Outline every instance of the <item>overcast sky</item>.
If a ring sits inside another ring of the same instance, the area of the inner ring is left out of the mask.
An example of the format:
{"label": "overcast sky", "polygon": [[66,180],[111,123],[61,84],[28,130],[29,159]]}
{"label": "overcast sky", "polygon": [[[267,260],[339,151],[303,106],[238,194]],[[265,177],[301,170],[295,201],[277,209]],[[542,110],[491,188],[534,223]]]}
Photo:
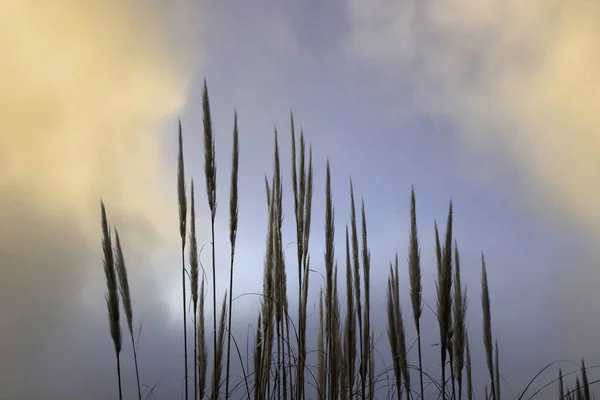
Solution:
{"label": "overcast sky", "polygon": [[[365,202],[372,256],[373,320],[382,369],[387,348],[384,290],[389,264],[398,250],[401,263],[401,290],[409,344],[415,340],[408,295],[406,264],[410,187],[414,184],[422,253],[425,301],[435,306],[433,220],[444,230],[448,202],[453,199],[456,237],[461,251],[463,279],[468,288],[468,322],[478,396],[486,381],[482,336],[480,296],[481,252],[487,257],[494,338],[499,341],[503,393],[508,397],[524,389],[530,379],[550,361],[586,359],[588,365],[600,365],[599,319],[600,161],[600,5],[589,0],[527,0],[370,0],[218,2],[195,0],[64,1],[4,0],[0,3],[0,367],[0,399],[113,399],[116,395],[115,360],[106,317],[100,234],[99,198],[105,201],[110,220],[119,229],[129,270],[136,328],[142,323],[139,351],[141,380],[161,399],[182,398],[182,322],[176,188],[176,138],[178,117],[183,125],[187,183],[195,178],[200,244],[210,240],[203,163],[201,92],[204,78],[208,84],[217,147],[217,297],[221,299],[228,281],[227,208],[234,108],[238,112],[240,131],[240,215],[234,296],[261,291],[266,225],[264,174],[271,174],[274,128],[279,131],[284,177],[284,243],[295,240],[290,187],[290,110],[313,148],[315,183],[311,248],[312,268],[323,272],[324,165],[331,160],[339,261],[344,261],[343,231],[349,220],[349,178]],[[251,294],[234,301],[234,333],[244,353],[250,324],[255,324],[260,298]],[[436,316],[424,308],[424,358],[430,371],[439,372]],[[136,393],[130,342],[124,339],[123,372],[127,399]],[[312,274],[310,311],[323,280]],[[293,281],[294,245],[286,249]],[[207,300],[208,330],[212,330],[211,302]],[[536,387],[557,377],[554,368]],[[312,315],[308,326],[315,331],[318,314]],[[202,263],[210,263],[209,253],[202,252]],[[573,364],[562,363],[563,371],[573,371]],[[417,363],[414,348],[408,358]],[[554,386],[541,397],[555,394]],[[232,368],[239,374],[237,357]]]}

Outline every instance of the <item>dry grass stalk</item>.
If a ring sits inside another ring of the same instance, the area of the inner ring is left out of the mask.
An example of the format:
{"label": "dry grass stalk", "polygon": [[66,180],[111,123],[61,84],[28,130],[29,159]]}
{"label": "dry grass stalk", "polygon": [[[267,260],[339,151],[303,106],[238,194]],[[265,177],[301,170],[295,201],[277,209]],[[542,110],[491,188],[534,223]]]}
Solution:
{"label": "dry grass stalk", "polygon": [[437,264],[437,269],[438,275],[439,277],[442,273],[442,254],[438,231],[437,222],[434,221],[435,243],[436,256]]}
{"label": "dry grass stalk", "polygon": [[340,318],[340,306],[338,288],[338,265],[336,261],[334,270],[333,285],[333,294],[332,298],[333,302],[332,311],[332,331],[333,353],[331,357],[333,361],[332,363],[334,367],[332,370],[333,374],[332,379],[334,386],[332,390],[333,396],[332,398],[337,399],[343,389],[342,388],[343,383],[341,379],[344,365],[342,345],[341,339],[344,333],[340,331],[341,327]]}
{"label": "dry grass stalk", "polygon": [[238,180],[239,158],[239,145],[237,116],[237,112],[234,112],[233,148],[232,151],[232,166],[230,190],[230,244],[231,248],[230,259],[229,306],[228,327],[227,331],[228,333],[226,375],[226,383],[225,390],[226,398],[229,398],[229,393],[231,341],[232,312],[234,259],[238,220]]}
{"label": "dry grass stalk", "polygon": [[494,350],[495,358],[495,366],[494,370],[495,376],[495,381],[496,399],[501,399],[500,387],[501,387],[500,383],[499,362],[499,358],[498,343],[496,340],[495,345],[495,352]]}
{"label": "dry grass stalk", "polygon": [[344,351],[345,359],[344,378],[348,394],[349,393],[354,393],[356,351],[356,337],[355,333],[356,327],[356,311],[354,305],[354,300],[352,290],[353,286],[352,273],[352,267],[350,249],[348,226],[346,226],[346,281],[347,303],[347,311],[345,323],[344,338]]}
{"label": "dry grass stalk", "polygon": [[306,347],[306,331],[307,311],[306,304],[307,306],[309,282],[308,275],[310,268],[310,258],[307,254],[304,259],[304,273],[305,278],[302,283],[302,300],[301,315],[299,316],[300,324],[299,330],[300,334],[299,338],[300,344],[298,359],[297,375],[297,392],[296,399],[304,399],[305,392],[304,387],[304,373],[306,366],[306,356],[307,352]]}
{"label": "dry grass stalk", "polygon": [[472,400],[473,398],[472,372],[471,357],[468,337],[468,333],[466,330],[465,334],[466,354],[466,363],[467,385],[467,399]]}
{"label": "dry grass stalk", "polygon": [[[447,344],[448,364],[450,368],[450,378],[451,386],[450,388],[452,392],[450,397],[454,400],[456,399],[456,387],[454,367],[454,362],[453,358],[454,354],[453,346],[454,348],[453,337],[453,332],[451,327],[450,336]],[[451,325],[452,327],[452,322]]]}
{"label": "dry grass stalk", "polygon": [[110,232],[104,204],[101,200],[102,245],[104,258],[103,264],[106,280],[107,291],[105,294],[105,299],[107,307],[110,332],[113,343],[116,358],[119,396],[119,399],[122,400],[121,372],[120,365],[120,355],[122,344],[122,339],[120,325],[120,315],[117,279]]}
{"label": "dry grass stalk", "polygon": [[583,357],[581,363],[582,361],[581,372],[582,378],[583,394],[584,400],[591,400],[590,393],[589,384],[587,375],[587,371]]}
{"label": "dry grass stalk", "polygon": [[304,398],[304,371],[306,363],[306,306],[308,286],[308,268],[309,264],[308,247],[310,232],[312,193],[312,148],[310,149],[308,173],[306,171],[305,139],[301,130],[300,138],[300,149],[299,172],[296,165],[296,143],[294,127],[293,114],[291,114],[292,158],[292,170],[294,201],[294,212],[296,220],[297,236],[297,247],[299,286],[299,303],[298,324],[299,328],[298,337],[298,355],[296,377],[296,399]]}
{"label": "dry grass stalk", "polygon": [[416,218],[416,203],[415,199],[414,188],[411,187],[410,229],[409,250],[408,264],[409,264],[410,291],[413,314],[413,317],[417,333],[417,337],[419,364],[420,388],[420,393],[422,400],[424,397],[423,374],[422,358],[421,337],[420,320],[422,313],[422,278],[420,260],[420,251],[418,237]]}
{"label": "dry grass stalk", "polygon": [[[302,306],[302,271],[303,241],[303,209],[301,205],[303,201],[302,191],[305,189],[302,186],[302,180],[298,181],[296,143],[293,114],[290,111],[291,146],[292,176],[292,182],[294,205],[294,213],[296,225],[297,266],[298,270],[298,325],[301,326]],[[295,392],[293,392],[299,399],[302,389],[301,390],[300,378],[304,379],[299,369],[303,368],[303,357],[298,354]],[[298,353],[301,351],[302,332],[298,333]],[[304,153],[302,151],[300,169],[303,174]]]}
{"label": "dry grass stalk", "polygon": [[[345,355],[344,348],[340,346],[340,356],[343,361],[340,367],[339,385],[339,393],[340,399],[346,399],[350,397],[348,387],[347,375],[347,371],[345,367],[346,356]],[[340,343],[344,343],[342,346],[345,346],[345,343],[346,342],[340,341]]]}
{"label": "dry grass stalk", "polygon": [[216,266],[215,243],[215,221],[217,204],[216,197],[216,173],[215,146],[207,85],[205,80],[204,83],[202,100],[203,112],[204,140],[205,160],[205,167],[204,165],[208,201],[211,214],[211,238],[212,260],[213,296],[213,350],[215,353],[213,369],[213,373],[218,368],[216,355],[217,347],[217,311],[216,288]]}
{"label": "dry grass stalk", "polygon": [[492,348],[492,334],[490,304],[486,267],[484,255],[482,253],[482,278],[481,282],[482,286],[482,293],[481,297],[483,314],[483,333],[484,345],[486,353],[486,359],[491,381],[491,395],[494,400],[500,400],[495,397],[496,395],[494,382],[495,378],[494,371],[494,366],[492,362],[493,349]]}
{"label": "dry grass stalk", "polygon": [[178,202],[180,227],[181,245],[182,269],[182,296],[184,345],[184,368],[185,396],[186,400],[188,399],[188,387],[187,334],[186,290],[185,250],[187,213],[187,203],[185,186],[184,167],[183,153],[182,132],[181,121],[179,121],[178,138],[178,183],[177,187],[178,191]]}
{"label": "dry grass stalk", "polygon": [[204,83],[202,99],[203,115],[205,164],[204,166],[206,181],[207,196],[212,219],[216,214],[217,203],[216,200],[216,171],[215,148],[215,143],[213,131],[209,99],[207,85],[205,79]]}
{"label": "dry grass stalk", "polygon": [[564,389],[564,385],[562,371],[563,370],[559,369],[559,400],[563,400],[565,397]]}
{"label": "dry grass stalk", "polygon": [[[270,323],[263,333],[270,339],[266,341],[267,347],[263,346],[263,351],[268,351],[269,365],[272,345],[272,339],[276,338],[277,348],[277,356],[275,374],[274,390],[276,389],[279,398],[287,398],[287,374],[284,356],[284,349],[289,341],[289,323],[286,317],[288,332],[288,340],[286,341],[284,335],[285,324],[283,318],[288,316],[287,305],[287,293],[285,266],[283,252],[281,227],[283,222],[282,199],[282,185],[281,180],[277,131],[275,129],[274,150],[274,173],[271,187],[265,176],[265,184],[268,202],[269,218],[269,234],[267,240],[267,244],[265,264],[265,279],[263,303],[263,307],[268,306],[269,310],[263,309],[263,315],[268,315]],[[264,366],[266,353],[261,358],[264,367],[263,374],[270,372],[270,366]],[[275,323],[275,338],[271,332],[273,318]],[[270,388],[270,380],[267,375],[266,380],[268,394]],[[283,383],[281,383],[280,372],[283,372]],[[263,319],[263,326],[266,320]]]}
{"label": "dry grass stalk", "polygon": [[294,205],[294,210],[296,225],[298,269],[298,283],[299,297],[302,290],[302,265],[301,260],[303,252],[303,218],[304,216],[302,204],[304,200],[303,196],[303,192],[305,189],[303,184],[304,164],[304,149],[303,140],[301,137],[300,172],[300,179],[298,179],[298,175],[296,147],[296,141],[293,114],[290,114],[291,132],[291,137],[292,147],[291,151],[292,165],[292,182]]}
{"label": "dry grass stalk", "polygon": [[197,342],[197,348],[198,352],[197,357],[198,383],[197,381],[198,389],[199,399],[203,399],[206,393],[207,387],[206,374],[207,376],[207,365],[208,353],[205,336],[205,319],[204,315],[205,295],[205,281],[203,276],[201,283],[199,298],[198,313]]}
{"label": "dry grass stalk", "polygon": [[445,241],[442,251],[440,247],[439,237],[436,224],[435,228],[436,238],[436,254],[438,257],[438,278],[436,283],[437,291],[437,311],[440,330],[440,348],[441,368],[442,400],[446,399],[445,382],[446,378],[445,371],[446,359],[449,348],[451,336],[452,284],[452,203],[450,202],[448,214]]}
{"label": "dry grass stalk", "polygon": [[388,305],[387,309],[388,323],[388,338],[392,352],[398,397],[402,397],[401,383],[403,379],[408,399],[411,395],[410,382],[410,375],[408,369],[406,341],[405,340],[405,331],[399,294],[399,288],[398,257],[396,253],[394,266],[390,265],[390,275],[388,278]]}
{"label": "dry grass stalk", "polygon": [[369,363],[368,361],[369,367],[368,369],[369,373],[369,399],[375,399],[375,382],[374,353],[375,355],[374,347],[375,349],[374,340],[374,331],[372,330],[369,336]]}
{"label": "dry grass stalk", "polygon": [[366,398],[366,377],[364,373],[365,347],[364,338],[361,329],[363,325],[362,299],[361,294],[360,275],[359,271],[360,267],[360,262],[357,225],[356,210],[354,197],[353,184],[351,179],[350,181],[351,218],[352,242],[353,261],[354,271],[354,291],[356,306],[356,313],[358,320],[358,333],[360,353],[359,371],[361,388],[360,394],[361,393],[363,400]]}
{"label": "dry grass stalk", "polygon": [[326,385],[327,375],[325,355],[325,350],[324,337],[326,333],[325,330],[325,321],[323,309],[323,293],[321,289],[319,300],[319,319],[317,351],[318,356],[317,367],[317,390],[319,395],[319,399],[324,400],[326,399]]}
{"label": "dry grass stalk", "polygon": [[283,223],[283,211],[282,182],[277,131],[275,131],[274,170],[274,185],[276,196],[275,210],[276,214],[276,221],[274,244],[274,250],[276,277],[276,306],[277,308],[276,317],[278,345],[278,371],[281,371],[282,375],[281,383],[278,387],[279,399],[287,399],[288,381],[288,366],[286,363],[285,356],[291,353],[289,336],[289,317],[287,293],[287,278],[284,254],[282,229]]}
{"label": "dry grass stalk", "polygon": [[398,400],[402,398],[402,373],[400,367],[400,358],[397,337],[398,337],[397,328],[395,321],[394,306],[394,273],[392,269],[392,265],[390,263],[390,276],[388,277],[387,298],[388,336],[392,357],[393,369]]}
{"label": "dry grass stalk", "polygon": [[404,379],[406,392],[407,392],[407,398],[411,398],[411,389],[410,374],[408,368],[407,350],[405,336],[405,331],[399,293],[399,289],[398,254],[396,254],[394,267],[395,271],[394,286],[394,297],[395,306],[394,304],[395,322],[397,326],[398,338],[397,336],[400,361],[400,368]]}
{"label": "dry grass stalk", "polygon": [[454,370],[456,375],[456,379],[458,383],[458,399],[462,398],[462,375],[464,364],[465,341],[466,325],[465,321],[467,304],[467,298],[466,287],[463,293],[461,281],[460,266],[460,259],[458,247],[455,240],[454,253],[455,257],[454,280],[454,316],[453,347],[454,356],[453,354]]}
{"label": "dry grass stalk", "polygon": [[224,337],[227,306],[227,291],[223,298],[220,317],[219,321],[218,336],[217,346],[215,350],[215,363],[217,367],[213,370],[211,382],[211,399],[219,399],[220,395],[221,379],[223,366],[224,344]]}
{"label": "dry grass stalk", "polygon": [[[365,343],[365,351],[366,362],[363,362],[363,376],[365,377],[364,384],[366,384],[366,378],[369,378],[369,384],[370,390],[373,390],[374,382],[372,378],[375,372],[369,370],[373,364],[372,359],[374,355],[372,354],[373,348],[371,345],[370,333],[371,329],[370,320],[370,251],[368,247],[367,228],[366,216],[364,200],[363,199],[361,208],[362,220],[362,247],[363,269],[363,276],[365,295],[364,303],[363,332],[363,343]],[[363,397],[365,394],[363,390]]]}
{"label": "dry grass stalk", "polygon": [[198,335],[197,312],[199,289],[198,281],[199,273],[199,264],[197,242],[195,218],[195,204],[194,183],[192,178],[190,190],[191,194],[190,227],[190,244],[189,249],[190,275],[192,298],[193,315],[194,335],[194,360],[195,365],[194,370],[194,399],[198,399],[198,368],[197,364],[198,354]]}
{"label": "dry grass stalk", "polygon": [[254,389],[254,396],[255,400],[259,399],[261,390],[262,374],[262,368],[261,370],[262,362],[261,360],[263,351],[262,350],[263,340],[261,327],[262,323],[261,313],[259,312],[256,332],[255,336],[254,357],[254,368],[255,366],[254,375],[255,382]]}
{"label": "dry grass stalk", "polygon": [[306,166],[305,143],[303,134],[300,135],[300,149],[299,172],[296,165],[296,144],[293,115],[291,113],[292,163],[292,169],[294,204],[294,211],[296,222],[297,250],[299,295],[298,304],[298,355],[296,371],[296,388],[295,393],[296,399],[302,399],[304,395],[304,372],[306,364],[306,310],[309,278],[308,277],[309,265],[308,248],[310,232],[312,193],[312,149],[310,150],[308,172],[306,172]]}
{"label": "dry grass stalk", "polygon": [[334,238],[335,234],[334,219],[334,210],[332,202],[331,187],[331,178],[329,161],[327,161],[326,172],[326,196],[325,203],[326,207],[325,224],[325,252],[324,256],[326,284],[326,298],[325,302],[326,320],[325,330],[326,336],[326,352],[328,364],[327,373],[329,377],[329,395],[331,399],[335,394],[335,379],[337,378],[335,350],[335,344],[333,340],[334,330],[333,278],[335,258],[334,253]]}
{"label": "dry grass stalk", "polygon": [[139,371],[137,357],[137,352],[133,332],[133,313],[131,297],[128,280],[126,265],[121,246],[119,235],[117,230],[115,227],[115,233],[116,245],[113,253],[116,254],[116,268],[119,284],[119,291],[122,299],[131,340],[132,344],[136,374],[137,387],[138,393],[138,400],[141,400],[141,388],[139,378]]}
{"label": "dry grass stalk", "polygon": [[[271,362],[273,331],[275,288],[276,283],[274,280],[274,235],[276,212],[275,207],[275,194],[266,180],[266,188],[269,214],[268,235],[267,233],[265,260],[263,283],[263,291],[261,317],[262,327],[260,348],[262,353],[258,359],[261,365],[255,365],[255,384],[258,398],[262,399],[269,396],[269,386],[270,382],[269,377]],[[256,381],[259,377],[260,381]]]}

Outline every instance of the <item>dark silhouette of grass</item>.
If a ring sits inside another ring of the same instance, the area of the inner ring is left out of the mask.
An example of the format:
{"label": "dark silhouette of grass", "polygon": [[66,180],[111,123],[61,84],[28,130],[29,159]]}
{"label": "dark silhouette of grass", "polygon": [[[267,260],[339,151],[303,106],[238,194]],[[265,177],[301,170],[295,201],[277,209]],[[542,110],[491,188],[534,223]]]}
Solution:
{"label": "dark silhouette of grass", "polygon": [[[229,290],[224,294],[218,325],[216,293],[215,222],[217,207],[215,146],[206,81],[203,90],[205,178],[208,205],[211,213],[211,229],[213,312],[213,365],[210,391],[206,380],[208,351],[206,346],[204,301],[207,293],[204,276],[199,280],[199,262],[196,235],[194,181],[191,181],[190,247],[189,251],[194,333],[194,399],[229,397],[245,386],[245,397],[257,399],[275,398],[305,400],[307,387],[315,388],[319,399],[375,399],[387,390],[387,397],[425,398],[425,377],[441,398],[462,399],[465,386],[467,399],[473,399],[472,364],[468,331],[465,320],[467,293],[461,282],[458,245],[453,238],[453,210],[450,202],[443,246],[440,241],[436,222],[434,226],[437,266],[437,306],[435,311],[425,303],[439,320],[441,376],[440,382],[423,366],[420,323],[424,302],[414,188],[411,188],[410,225],[407,268],[409,273],[412,314],[417,333],[418,365],[411,364],[399,294],[398,253],[390,265],[387,290],[387,333],[392,355],[392,367],[375,372],[375,336],[370,317],[371,264],[365,202],[361,202],[361,229],[359,234],[353,185],[350,179],[351,216],[345,234],[346,314],[342,322],[338,289],[338,265],[335,254],[334,207],[329,159],[326,166],[324,284],[319,296],[319,324],[317,334],[316,367],[307,363],[307,312],[309,280],[311,270],[309,243],[311,229],[313,182],[312,147],[307,154],[304,133],[300,134],[300,150],[297,154],[293,115],[291,115],[291,139],[292,181],[296,237],[296,258],[298,273],[298,314],[295,320],[289,313],[287,291],[286,262],[282,240],[283,210],[283,179],[281,175],[278,139],[275,131],[273,177],[265,180],[268,216],[263,283],[260,309],[253,345],[253,371],[245,370],[240,349],[232,333],[234,259],[238,220],[239,131],[236,111],[234,125],[229,213],[230,271]],[[119,315],[119,295],[122,300],[133,347],[139,400],[142,396],[140,383],[133,329],[133,309],[125,262],[117,230],[114,249],[105,208],[101,201],[103,262],[107,287],[106,299],[110,332],[116,356],[120,400],[122,396],[120,363],[121,335]],[[497,400],[501,398],[498,342],[492,341],[491,305],[485,260],[482,253],[481,297],[485,359],[490,374],[484,397]],[[178,133],[178,162],[177,183],[182,259],[182,277],[184,328],[185,397],[188,398],[188,376],[185,249],[187,230],[187,201],[184,171],[182,127],[180,121]],[[591,399],[590,382],[587,374],[590,369],[582,359],[574,389],[565,388],[562,368],[558,377],[529,396],[531,400],[552,384],[558,383],[558,399]],[[242,381],[230,387],[231,345],[233,340],[244,375]],[[419,372],[419,389],[413,391],[410,380],[410,371]],[[523,399],[533,383],[553,362],[533,378],[518,398]],[[450,366],[450,378],[446,376],[446,364]],[[225,354],[225,335],[227,331],[227,350]],[[227,362],[223,378],[223,359]],[[151,387],[147,397],[154,395]]]}

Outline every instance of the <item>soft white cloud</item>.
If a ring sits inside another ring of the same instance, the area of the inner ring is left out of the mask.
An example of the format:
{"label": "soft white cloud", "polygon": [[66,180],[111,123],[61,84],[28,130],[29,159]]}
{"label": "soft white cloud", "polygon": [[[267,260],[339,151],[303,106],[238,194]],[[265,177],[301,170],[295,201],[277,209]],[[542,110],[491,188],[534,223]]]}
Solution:
{"label": "soft white cloud", "polygon": [[596,2],[584,1],[567,2],[540,0],[527,1],[463,0],[421,2],[412,0],[397,2],[383,0],[370,3],[353,1],[348,9],[351,31],[345,44],[346,50],[386,72],[385,79],[412,79],[418,89],[416,101],[422,109],[452,122],[458,129],[466,146],[478,151],[493,152],[500,145],[522,169],[531,198],[539,209],[541,194],[544,204],[554,209],[559,208],[586,227],[600,234],[600,185],[594,184],[600,180],[600,107],[595,99],[600,90],[600,74],[597,69],[600,58],[600,7]]}
{"label": "soft white cloud", "polygon": [[553,314],[560,343],[557,347],[566,357],[596,358],[597,304],[598,253],[590,244],[600,236],[600,104],[597,100],[600,89],[600,4],[592,1],[516,0],[385,1],[363,2],[355,0],[347,10],[351,27],[344,49],[355,58],[368,63],[389,86],[392,81],[410,80],[415,88],[415,101],[420,109],[452,124],[465,150],[462,156],[477,157],[469,161],[474,178],[496,177],[511,164],[518,168],[513,194],[527,201],[531,211],[551,220],[571,223],[581,231],[581,247],[572,250],[572,256],[553,273],[555,267],[543,262],[533,263],[524,267],[536,280],[530,291],[550,290],[547,282],[553,282],[555,303],[545,305]]}

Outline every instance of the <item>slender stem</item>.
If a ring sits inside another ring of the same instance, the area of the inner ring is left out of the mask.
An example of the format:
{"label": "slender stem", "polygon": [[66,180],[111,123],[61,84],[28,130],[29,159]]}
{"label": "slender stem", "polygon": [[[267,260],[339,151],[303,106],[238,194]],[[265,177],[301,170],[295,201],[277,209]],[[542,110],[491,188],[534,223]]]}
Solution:
{"label": "slender stem", "polygon": [[198,396],[198,372],[197,363],[198,365],[197,358],[197,314],[196,305],[194,305],[194,314],[193,318],[194,332],[194,400],[197,400]]}
{"label": "slender stem", "polygon": [[132,344],[133,348],[134,360],[136,372],[136,376],[138,393],[138,400],[141,400],[141,388],[139,378],[139,373],[137,357],[137,351],[135,345],[133,334],[134,333],[130,332],[131,334]]}
{"label": "slender stem", "polygon": [[[213,316],[214,328],[213,332],[214,364],[214,368],[213,373],[216,377],[216,372],[218,367],[217,352],[217,312],[216,289],[216,275],[215,244],[214,240],[215,236],[215,220],[214,216],[211,216],[211,227],[212,249],[212,261],[213,283]],[[213,392],[213,397],[218,399],[218,382],[214,382],[215,388]]]}
{"label": "slender stem", "polygon": [[[280,321],[276,321],[277,339],[277,347],[278,351],[277,362],[277,367],[276,376],[279,376],[281,370],[282,362],[282,348],[281,343],[282,345],[281,336]],[[277,389],[278,399],[282,399],[281,387],[281,383],[276,380],[277,384]],[[279,304],[276,306],[281,307]]]}
{"label": "slender stem", "polygon": [[455,400],[456,398],[455,376],[454,371],[454,366],[452,352],[449,352],[450,356],[449,357],[450,368],[452,387],[452,399]]}
{"label": "slender stem", "polygon": [[182,241],[182,286],[183,294],[182,298],[183,312],[183,320],[184,342],[184,366],[185,394],[185,399],[188,400],[188,371],[187,338],[187,323],[186,300],[186,287],[185,260],[185,253],[184,255],[185,247]]}
{"label": "slender stem", "polygon": [[420,325],[417,326],[418,344],[419,368],[420,378],[420,387],[421,399],[424,400],[424,393],[423,378],[423,374],[422,357],[421,342]]}
{"label": "slender stem", "polygon": [[232,246],[231,253],[230,275],[229,294],[230,292],[229,301],[229,305],[228,328],[228,347],[227,354],[226,377],[226,390],[225,395],[227,400],[229,397],[229,382],[230,360],[231,340],[232,332],[231,334],[232,318],[233,282],[234,260],[235,248],[236,247]]}
{"label": "slender stem", "polygon": [[445,350],[444,346],[441,345],[441,375],[442,395],[442,400],[446,400],[445,385],[446,387],[445,380],[446,379],[445,372]]}
{"label": "slender stem", "polygon": [[122,393],[121,376],[120,357],[119,353],[118,352],[116,356],[117,366],[118,382],[119,396],[119,400],[122,400]]}

